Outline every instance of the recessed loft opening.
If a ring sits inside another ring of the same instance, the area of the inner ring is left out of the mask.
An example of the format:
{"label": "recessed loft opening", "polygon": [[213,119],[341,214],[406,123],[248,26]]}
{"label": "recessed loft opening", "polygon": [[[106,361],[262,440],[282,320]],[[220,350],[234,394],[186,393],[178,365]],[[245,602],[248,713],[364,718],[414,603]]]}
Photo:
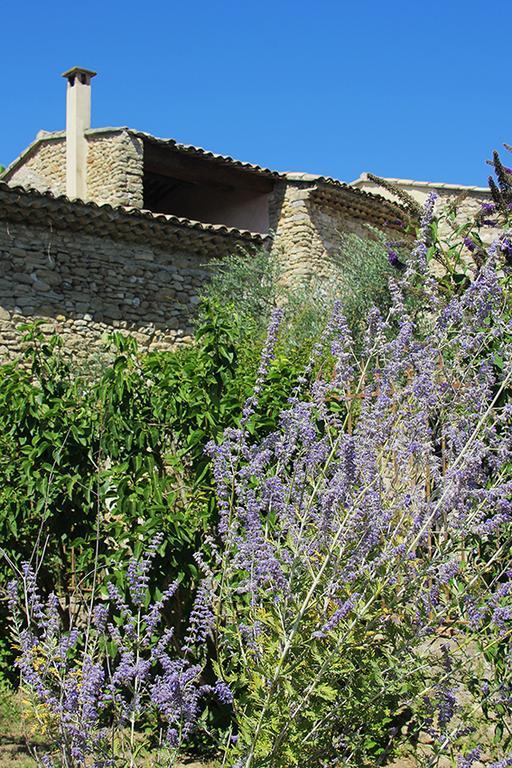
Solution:
{"label": "recessed loft opening", "polygon": [[176,148],[144,140],[144,163],[143,182],[144,208],[155,212],[166,213],[206,223],[220,224],[266,234],[269,229],[269,197],[274,185],[274,180],[250,170],[231,168],[219,161],[187,154]]}

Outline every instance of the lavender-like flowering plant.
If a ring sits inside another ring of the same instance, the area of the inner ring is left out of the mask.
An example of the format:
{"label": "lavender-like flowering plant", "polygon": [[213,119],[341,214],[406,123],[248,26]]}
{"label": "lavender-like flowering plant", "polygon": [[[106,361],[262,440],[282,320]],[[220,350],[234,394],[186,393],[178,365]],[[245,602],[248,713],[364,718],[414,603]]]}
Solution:
{"label": "lavender-like flowering plant", "polygon": [[206,659],[205,644],[212,629],[206,582],[199,588],[183,647],[176,643],[173,629],[163,626],[162,611],[179,586],[176,582],[169,585],[159,600],[150,602],[148,588],[150,565],[163,539],[157,535],[143,558],[130,560],[127,570],[127,596],[112,583],[107,584],[108,598],[94,601],[76,620],[76,625],[64,627],[57,598],[53,593],[44,601],[38,589],[36,575],[28,563],[24,564],[18,578],[9,585],[9,599],[16,642],[20,651],[18,662],[21,688],[33,703],[32,713],[55,748],[48,754],[35,754],[43,766],[96,766],[152,764],[173,766],[197,726],[206,702],[213,699],[227,706],[232,701],[229,686],[221,680],[206,682],[204,671]]}
{"label": "lavender-like flowering plant", "polygon": [[[319,371],[310,365],[273,434],[254,444],[244,427],[209,446],[222,507],[221,545],[222,576],[217,582],[217,628],[221,669],[235,689],[235,720],[239,739],[225,760],[242,768],[384,764],[407,737],[413,741],[423,732],[427,746],[416,756],[432,767],[446,756],[470,766],[476,759],[478,724],[491,710],[510,725],[510,699],[496,708],[493,702],[503,682],[485,668],[497,646],[508,655],[511,618],[509,537],[511,520],[511,408],[505,403],[512,376],[506,297],[496,259],[497,243],[467,288],[452,298],[436,290],[436,281],[428,278],[421,327],[406,309],[407,281],[425,271],[434,197],[427,204],[407,274],[392,286],[393,304],[387,318],[369,317],[369,332],[362,351],[356,351],[338,303],[324,340],[331,350],[331,365]],[[474,681],[490,673],[488,692],[476,691]],[[495,548],[489,560],[479,555],[489,542]],[[492,748],[503,758],[506,740]],[[250,400],[251,413],[257,408],[257,396]]]}

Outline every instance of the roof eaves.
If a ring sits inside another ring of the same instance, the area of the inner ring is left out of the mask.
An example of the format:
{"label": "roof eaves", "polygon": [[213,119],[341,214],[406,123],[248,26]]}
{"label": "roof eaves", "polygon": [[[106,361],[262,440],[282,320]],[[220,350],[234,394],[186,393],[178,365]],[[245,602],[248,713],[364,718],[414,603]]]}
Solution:
{"label": "roof eaves", "polygon": [[218,154],[200,147],[181,143],[172,138],[159,138],[145,132],[132,129],[127,129],[131,135],[146,141],[156,144],[169,147],[184,154],[190,154],[202,157],[208,160],[221,164],[229,165],[243,171],[255,173],[277,179],[286,177],[286,175],[258,165],[238,160],[230,156]]}
{"label": "roof eaves", "polygon": [[270,236],[219,224],[210,224],[163,213],[155,213],[148,210],[125,206],[113,206],[107,203],[101,204],[79,200],[72,200],[63,195],[55,195],[50,191],[42,192],[18,186],[12,186],[0,180],[0,196],[17,197],[19,204],[33,202],[35,208],[64,206],[76,215],[83,215],[85,221],[89,214],[98,215],[103,215],[111,221],[116,216],[120,223],[135,219],[160,224],[169,224],[173,227],[190,230],[207,235],[213,235],[230,236],[255,243],[264,243]]}

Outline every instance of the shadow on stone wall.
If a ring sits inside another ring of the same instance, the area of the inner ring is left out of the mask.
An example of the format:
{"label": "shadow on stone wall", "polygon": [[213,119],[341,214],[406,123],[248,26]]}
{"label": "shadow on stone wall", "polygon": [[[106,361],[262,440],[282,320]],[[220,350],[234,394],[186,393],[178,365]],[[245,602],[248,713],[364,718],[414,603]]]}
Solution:
{"label": "shadow on stone wall", "polygon": [[131,333],[143,349],[168,349],[191,340],[193,319],[200,300],[199,295],[209,276],[208,266],[211,256],[176,248],[170,252],[144,244],[131,245],[105,238],[63,232],[50,232],[21,225],[10,225],[0,230],[0,262],[2,266],[0,281],[0,355],[11,357],[17,353],[20,343],[19,325],[41,319],[43,332],[56,331],[63,336],[65,346],[84,357],[103,344],[102,339],[115,329]]}

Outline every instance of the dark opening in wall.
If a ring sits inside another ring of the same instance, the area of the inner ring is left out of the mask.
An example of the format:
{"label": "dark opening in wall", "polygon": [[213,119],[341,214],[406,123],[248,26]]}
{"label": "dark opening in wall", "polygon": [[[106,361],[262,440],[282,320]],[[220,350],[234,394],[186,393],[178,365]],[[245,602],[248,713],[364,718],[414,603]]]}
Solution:
{"label": "dark opening in wall", "polygon": [[189,155],[171,147],[144,141],[144,207],[155,212],[166,213],[206,223],[220,224],[256,232],[267,233],[269,229],[269,197],[274,185],[274,180],[250,171],[231,168],[211,159]]}

